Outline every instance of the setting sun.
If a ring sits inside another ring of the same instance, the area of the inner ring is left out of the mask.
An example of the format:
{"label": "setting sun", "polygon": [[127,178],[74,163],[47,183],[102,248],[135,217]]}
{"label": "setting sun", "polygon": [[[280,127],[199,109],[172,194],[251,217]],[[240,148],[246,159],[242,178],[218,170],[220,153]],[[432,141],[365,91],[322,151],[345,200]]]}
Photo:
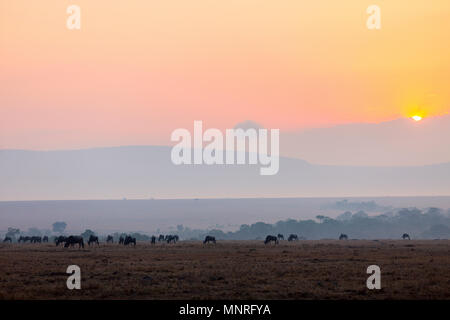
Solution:
{"label": "setting sun", "polygon": [[423,116],[415,115],[411,117],[411,118],[416,121],[420,121],[424,118],[421,117]]}

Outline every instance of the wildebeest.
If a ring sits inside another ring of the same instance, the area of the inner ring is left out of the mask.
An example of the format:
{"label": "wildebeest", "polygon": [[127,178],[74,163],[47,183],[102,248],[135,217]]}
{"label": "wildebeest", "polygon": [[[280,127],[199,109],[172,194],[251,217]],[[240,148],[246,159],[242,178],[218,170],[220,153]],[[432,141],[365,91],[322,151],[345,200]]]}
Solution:
{"label": "wildebeest", "polygon": [[170,243],[174,242],[172,243],[176,243],[179,239],[180,238],[176,235],[167,235],[165,241],[166,239],[166,242],[170,244]]}
{"label": "wildebeest", "polygon": [[284,240],[284,238],[283,234],[278,234],[277,236],[278,240]]}
{"label": "wildebeest", "polygon": [[126,236],[124,240],[124,243],[122,244],[126,245],[130,244],[134,244],[135,247],[136,245],[136,238],[130,236]]}
{"label": "wildebeest", "polygon": [[410,240],[410,238],[409,234],[405,233],[402,235],[402,238],[405,240],[406,239]]}
{"label": "wildebeest", "polygon": [[274,242],[276,244],[278,244],[278,238],[272,235],[268,235],[265,240],[264,243],[265,244],[269,244],[267,243]]}
{"label": "wildebeest", "polygon": [[158,239],[158,243],[159,242],[165,241],[165,236],[161,234],[160,234]]}
{"label": "wildebeest", "polygon": [[67,237],[65,241],[64,247],[66,248],[70,246],[72,246],[72,247],[76,244],[80,245],[79,246],[79,248],[84,248],[84,242],[83,237],[79,236],[75,236],[71,235],[72,236]]}
{"label": "wildebeest", "polygon": [[44,243],[48,243],[49,239],[48,236],[44,236],[42,240]]}
{"label": "wildebeest", "polygon": [[348,238],[349,237],[345,234],[341,234],[339,237],[339,240],[347,240]]}
{"label": "wildebeest", "polygon": [[288,238],[288,241],[295,241],[299,240],[297,235],[295,234],[290,234]]}
{"label": "wildebeest", "polygon": [[122,236],[120,236],[119,240],[119,244],[124,244],[124,242],[125,238]]}
{"label": "wildebeest", "polygon": [[67,238],[68,237],[63,236],[60,236],[56,237],[54,241],[55,241],[56,246],[59,246],[59,244],[65,243],[65,242]]}
{"label": "wildebeest", "polygon": [[114,243],[114,241],[113,236],[109,235],[107,237],[107,241],[106,239],[107,243],[111,243],[109,242]]}
{"label": "wildebeest", "polygon": [[207,235],[204,240],[203,243],[204,244],[212,242],[213,242],[215,245],[216,241],[215,237]]}
{"label": "wildebeest", "polygon": [[40,243],[42,242],[42,238],[39,236],[32,236],[30,240],[31,243]]}
{"label": "wildebeest", "polygon": [[153,236],[151,238],[151,243],[152,245],[156,244],[156,238],[157,237]]}
{"label": "wildebeest", "polygon": [[7,236],[6,235],[3,241],[5,244],[7,242],[12,243],[12,238]]}
{"label": "wildebeest", "polygon": [[20,236],[18,240],[19,243],[24,242],[24,243],[28,241],[31,241],[31,237],[27,236]]}
{"label": "wildebeest", "polygon": [[88,245],[91,246],[91,244],[95,244],[96,243],[99,247],[99,243],[98,238],[99,237],[92,235],[91,234],[88,240]]}

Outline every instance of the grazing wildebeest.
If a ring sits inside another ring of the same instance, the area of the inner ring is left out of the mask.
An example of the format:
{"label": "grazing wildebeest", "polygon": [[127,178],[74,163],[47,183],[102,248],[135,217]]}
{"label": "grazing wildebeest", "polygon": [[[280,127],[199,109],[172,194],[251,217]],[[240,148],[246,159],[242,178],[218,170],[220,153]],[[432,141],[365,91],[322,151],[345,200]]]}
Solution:
{"label": "grazing wildebeest", "polygon": [[56,246],[59,246],[59,244],[64,243],[65,243],[65,242],[67,238],[68,237],[63,236],[59,236],[55,238],[55,242]]}
{"label": "grazing wildebeest", "polygon": [[125,238],[122,236],[120,236],[119,240],[119,244],[124,244],[124,242]]}
{"label": "grazing wildebeest", "polygon": [[172,243],[176,243],[178,241],[179,237],[176,235],[167,235],[166,238],[166,242],[170,244],[170,243],[174,242]]}
{"label": "grazing wildebeest", "polygon": [[284,236],[282,234],[278,234],[277,236],[278,240],[284,240]]}
{"label": "grazing wildebeest", "polygon": [[7,242],[12,243],[12,238],[7,236],[6,235],[3,241],[5,244]]}
{"label": "grazing wildebeest", "polygon": [[39,236],[32,236],[30,240],[31,243],[40,243],[42,242],[42,238]]}
{"label": "grazing wildebeest", "polygon": [[109,235],[107,237],[107,243],[111,243],[109,242],[114,243],[114,241],[113,236]]}
{"label": "grazing wildebeest", "polygon": [[90,247],[92,243],[93,244],[97,243],[98,247],[99,245],[98,237],[93,235],[90,235],[88,242],[88,244]]}
{"label": "grazing wildebeest", "polygon": [[84,248],[84,242],[83,237],[79,236],[75,236],[71,235],[72,236],[67,237],[65,241],[64,247],[66,248],[70,246],[72,246],[72,247],[76,244],[80,245],[79,246],[79,248]]}
{"label": "grazing wildebeest", "polygon": [[44,243],[48,243],[49,239],[48,236],[44,236],[42,240]]}
{"label": "grazing wildebeest", "polygon": [[345,234],[341,234],[339,237],[339,240],[347,240],[348,238],[349,237]]}
{"label": "grazing wildebeest", "polygon": [[19,244],[20,242],[24,242],[24,243],[28,241],[31,241],[31,238],[28,236],[20,236],[18,240]]}
{"label": "grazing wildebeest", "polygon": [[158,239],[158,243],[159,242],[165,241],[165,236],[161,234],[160,234]]}
{"label": "grazing wildebeest", "polygon": [[288,236],[288,241],[295,241],[299,240],[297,235],[295,234],[290,234],[289,238]]}
{"label": "grazing wildebeest", "polygon": [[215,237],[211,236],[207,235],[209,236],[206,236],[204,242],[203,240],[203,244],[209,243],[212,242],[215,244],[216,244],[216,240]]}
{"label": "grazing wildebeest", "polygon": [[405,233],[402,235],[402,238],[405,240],[406,239],[410,240],[410,238],[409,234]]}
{"label": "grazing wildebeest", "polygon": [[156,238],[157,237],[153,236],[151,238],[151,244],[154,245],[156,244]]}
{"label": "grazing wildebeest", "polygon": [[136,245],[136,238],[130,236],[126,236],[124,240],[124,243],[122,244],[126,245],[130,244],[134,244],[135,247]]}
{"label": "grazing wildebeest", "polygon": [[274,242],[276,244],[278,244],[278,238],[272,235],[268,235],[265,240],[264,243],[265,244],[269,244],[267,243]]}

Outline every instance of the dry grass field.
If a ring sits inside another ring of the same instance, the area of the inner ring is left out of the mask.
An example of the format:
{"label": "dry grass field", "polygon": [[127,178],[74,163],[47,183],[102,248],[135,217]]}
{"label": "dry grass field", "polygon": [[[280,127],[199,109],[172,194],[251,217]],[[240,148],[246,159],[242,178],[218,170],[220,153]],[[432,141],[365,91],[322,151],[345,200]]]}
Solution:
{"label": "dry grass field", "polygon": [[[264,245],[262,241],[223,241],[213,245],[204,245],[200,242],[180,242],[174,245],[139,243],[135,248],[103,243],[98,247],[87,247],[83,250],[58,248],[53,244],[0,244],[0,299],[450,299],[450,241],[443,240],[427,241],[366,241],[362,240],[336,241],[301,241],[294,243],[282,242],[278,245]],[[373,263],[381,267],[381,290],[370,290],[366,288],[366,268]],[[66,286],[66,267],[74,264],[81,267],[81,290],[68,290]]]}

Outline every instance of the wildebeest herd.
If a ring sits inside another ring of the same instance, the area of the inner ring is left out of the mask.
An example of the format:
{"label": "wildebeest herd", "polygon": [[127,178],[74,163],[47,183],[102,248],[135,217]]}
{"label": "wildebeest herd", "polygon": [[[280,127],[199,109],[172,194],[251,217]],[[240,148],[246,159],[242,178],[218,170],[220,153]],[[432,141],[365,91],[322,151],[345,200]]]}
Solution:
{"label": "wildebeest herd", "polygon": [[[54,242],[57,247],[61,244],[66,248],[78,245],[78,248],[84,248],[84,240],[82,236],[73,235],[67,236],[61,236],[54,237]],[[40,237],[42,236],[20,236],[17,243],[48,243],[49,240],[48,236]],[[176,243],[180,240],[178,235],[161,235],[157,238],[153,235],[150,240],[152,245],[156,244],[156,242]],[[118,242],[121,245],[127,246],[129,245],[136,246],[136,238],[129,235],[121,235]],[[276,236],[268,234],[264,241],[266,245],[271,243],[278,244],[280,240],[284,240],[284,235],[280,234]],[[97,244],[98,247],[100,244],[98,236],[90,235],[87,242],[89,246]],[[295,234],[290,234],[287,239],[289,242],[301,240],[305,240],[305,237],[299,237]],[[216,244],[216,240],[214,236],[207,235],[204,240],[203,244],[211,243]],[[106,239],[106,243],[114,243],[114,238],[112,235],[108,235]],[[12,243],[12,237],[6,236],[3,241],[5,243]],[[339,240],[348,240],[348,236],[345,234],[340,234]],[[404,233],[401,238],[411,240],[409,234]]]}
{"label": "wildebeest herd", "polygon": [[[77,244],[79,248],[84,248],[84,241],[83,237],[71,235],[72,236],[61,236],[55,237],[54,241],[57,247],[62,244],[66,247],[72,247]],[[118,244],[126,246],[130,245],[135,246],[137,242],[136,238],[129,235],[121,235],[118,240]],[[158,241],[159,242],[175,243],[180,240],[178,235],[160,235]],[[87,242],[89,246],[94,245],[100,246],[99,237],[91,234]],[[114,238],[111,234],[106,237],[106,243],[114,243]],[[152,235],[151,240],[151,244],[156,244],[156,237]]]}
{"label": "wildebeest herd", "polygon": [[[266,238],[264,242],[264,244],[268,244],[272,242],[275,244],[276,244],[280,243],[278,242],[285,239],[283,234],[278,234],[277,236],[269,235]],[[304,236],[299,238],[298,235],[294,234],[290,234],[287,240],[290,242],[295,241],[301,240],[305,240]]]}
{"label": "wildebeest herd", "polygon": [[18,240],[19,243],[23,242],[24,243],[28,242],[33,243],[40,243],[44,242],[45,243],[49,241],[49,240],[48,236],[40,237],[42,236],[20,236]]}
{"label": "wildebeest herd", "polygon": [[121,236],[119,239],[119,244],[122,244],[126,246],[128,245],[132,245],[136,246],[136,238],[132,237],[127,235],[128,236]]}

